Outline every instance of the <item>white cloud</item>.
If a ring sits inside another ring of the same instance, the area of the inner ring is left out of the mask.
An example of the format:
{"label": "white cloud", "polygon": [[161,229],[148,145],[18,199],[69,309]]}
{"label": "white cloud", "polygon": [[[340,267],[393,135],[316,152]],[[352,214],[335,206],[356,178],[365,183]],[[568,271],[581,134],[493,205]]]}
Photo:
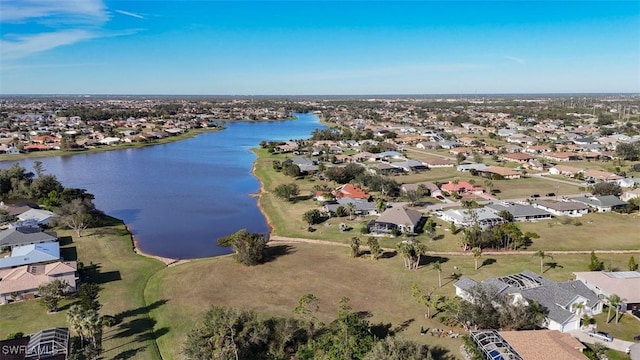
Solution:
{"label": "white cloud", "polygon": [[61,22],[72,23],[98,21],[104,22],[108,20],[108,14],[105,6],[102,0],[0,0],[0,6],[2,10],[0,13],[0,22],[6,22],[19,23],[35,19],[45,19],[55,17]]}
{"label": "white cloud", "polygon": [[132,17],[139,18],[139,19],[143,19],[145,18],[141,15],[134,13],[122,10],[114,10],[115,12]]}
{"label": "white cloud", "polygon": [[526,64],[526,60],[523,59],[518,57],[512,56],[505,56],[503,57],[509,60],[513,61],[520,64]]}
{"label": "white cloud", "polygon": [[0,50],[1,58],[5,60],[18,59],[49,50],[60,46],[69,45],[80,41],[98,37],[98,35],[89,31],[80,29],[71,29],[47,33],[43,33],[21,36],[14,41],[0,40]]}

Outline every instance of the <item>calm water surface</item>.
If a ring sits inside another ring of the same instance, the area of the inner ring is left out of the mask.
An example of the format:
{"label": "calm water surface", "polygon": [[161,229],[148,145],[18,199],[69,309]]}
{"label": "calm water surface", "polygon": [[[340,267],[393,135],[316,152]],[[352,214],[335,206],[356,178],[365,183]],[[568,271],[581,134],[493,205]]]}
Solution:
{"label": "calm water surface", "polygon": [[[322,127],[317,116],[310,114],[297,114],[297,120],[278,122],[237,122],[227,123],[228,128],[219,132],[201,134],[193,138],[173,143],[137,149],[129,149],[90,154],[83,154],[37,159],[42,161],[47,173],[55,174],[65,187],[85,188],[96,196],[94,202],[98,208],[128,224],[138,241],[140,247],[145,253],[174,258],[193,258],[213,256],[229,253],[229,249],[217,247],[216,239],[245,227],[252,232],[268,233],[269,229],[257,205],[257,198],[248,196],[259,191],[260,183],[250,172],[256,156],[249,150],[257,146],[261,140],[282,140],[308,138],[313,130]],[[18,162],[31,172],[34,159]],[[6,168],[14,162],[0,162],[0,167]]]}

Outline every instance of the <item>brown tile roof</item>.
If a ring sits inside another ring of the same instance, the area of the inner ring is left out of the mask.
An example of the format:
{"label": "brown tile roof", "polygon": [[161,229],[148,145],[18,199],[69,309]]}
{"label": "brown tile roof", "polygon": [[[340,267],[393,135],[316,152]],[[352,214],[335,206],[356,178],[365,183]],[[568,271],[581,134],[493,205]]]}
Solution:
{"label": "brown tile roof", "polygon": [[584,360],[588,358],[580,351],[586,347],[568,333],[561,333],[555,330],[531,330],[529,331],[503,331],[498,332],[524,360]]}

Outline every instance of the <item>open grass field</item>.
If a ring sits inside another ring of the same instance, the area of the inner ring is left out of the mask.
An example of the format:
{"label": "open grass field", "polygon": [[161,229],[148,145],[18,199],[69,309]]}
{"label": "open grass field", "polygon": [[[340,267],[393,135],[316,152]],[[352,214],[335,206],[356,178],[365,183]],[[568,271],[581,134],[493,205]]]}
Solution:
{"label": "open grass field", "polygon": [[[114,315],[121,320],[119,324],[104,329],[103,350],[103,359],[160,359],[154,340],[156,336],[164,333],[167,329],[155,327],[155,321],[147,316],[150,308],[162,307],[162,303],[146,304],[144,298],[144,289],[150,276],[166,266],[159,261],[133,253],[129,234],[123,223],[110,217],[111,225],[96,229],[89,229],[78,239],[71,231],[57,230],[63,245],[62,254],[68,259],[76,259],[88,266],[93,263],[97,268],[93,280],[101,286],[99,301],[104,305],[99,312],[104,315]],[[71,299],[61,303],[61,311],[55,314],[48,315],[45,309],[39,305],[37,301],[30,301],[0,306],[0,338],[4,339],[8,334],[16,332],[31,333],[49,327],[66,326],[66,310],[75,301]],[[67,240],[73,235],[73,243]]]}
{"label": "open grass field", "polygon": [[529,250],[573,250],[577,249],[594,250],[619,250],[640,249],[640,218],[638,213],[631,214],[605,213],[591,213],[576,219],[583,224],[579,226],[571,225],[562,225],[556,218],[533,223],[518,223],[523,232],[530,231],[535,232],[540,235],[540,239],[535,239]]}
{"label": "open grass field", "polygon": [[[411,298],[411,285],[416,282],[422,288],[438,288],[438,273],[430,268],[433,262],[442,261],[442,288],[435,290],[438,295],[455,296],[454,280],[449,277],[455,266],[464,275],[480,280],[488,277],[515,273],[526,269],[539,272],[539,258],[524,255],[485,257],[480,261],[486,264],[475,272],[473,258],[469,256],[454,256],[438,258],[424,257],[420,270],[412,271],[405,269],[399,256],[372,261],[365,257],[353,259],[348,256],[348,249],[343,247],[311,244],[277,244],[272,251],[274,255],[270,262],[254,267],[246,267],[236,263],[231,257],[205,259],[163,269],[151,278],[145,293],[147,303],[166,302],[163,306],[151,310],[151,315],[156,322],[156,328],[170,330],[157,339],[163,359],[181,359],[180,349],[187,333],[210,306],[215,305],[251,309],[273,316],[290,316],[300,296],[311,292],[320,299],[320,320],[327,322],[335,318],[341,296],[348,296],[355,311],[364,311],[371,314],[370,322],[383,324],[397,331],[398,336],[445,349],[453,358],[459,358],[460,340],[419,335],[420,327],[450,329],[435,319],[424,319],[425,309]],[[559,255],[553,259],[559,266],[545,271],[545,276],[558,281],[572,279],[571,272],[585,270],[589,259],[588,255]],[[626,263],[628,257],[621,255],[602,255],[601,259],[606,262]]]}

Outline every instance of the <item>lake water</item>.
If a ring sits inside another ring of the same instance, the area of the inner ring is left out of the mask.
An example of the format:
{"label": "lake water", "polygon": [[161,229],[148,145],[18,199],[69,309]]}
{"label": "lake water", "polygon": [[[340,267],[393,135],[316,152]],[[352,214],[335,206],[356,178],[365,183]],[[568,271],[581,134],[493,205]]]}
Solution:
{"label": "lake water", "polygon": [[[228,122],[225,131],[201,134],[193,138],[173,143],[136,149],[117,150],[91,154],[80,154],[36,159],[43,162],[46,173],[55,174],[65,187],[83,188],[94,194],[96,206],[108,214],[121,219],[128,225],[135,236],[142,251],[159,256],[182,259],[215,256],[229,253],[230,249],[217,247],[216,239],[244,228],[252,232],[266,233],[270,230],[257,205],[258,198],[249,196],[258,192],[261,184],[250,172],[256,156],[249,150],[258,146],[261,140],[284,140],[308,138],[313,130],[322,127],[317,116],[310,114],[296,114],[297,120],[273,122]],[[33,171],[33,159],[18,162],[29,171]],[[5,161],[0,164],[3,169],[15,162]]]}

